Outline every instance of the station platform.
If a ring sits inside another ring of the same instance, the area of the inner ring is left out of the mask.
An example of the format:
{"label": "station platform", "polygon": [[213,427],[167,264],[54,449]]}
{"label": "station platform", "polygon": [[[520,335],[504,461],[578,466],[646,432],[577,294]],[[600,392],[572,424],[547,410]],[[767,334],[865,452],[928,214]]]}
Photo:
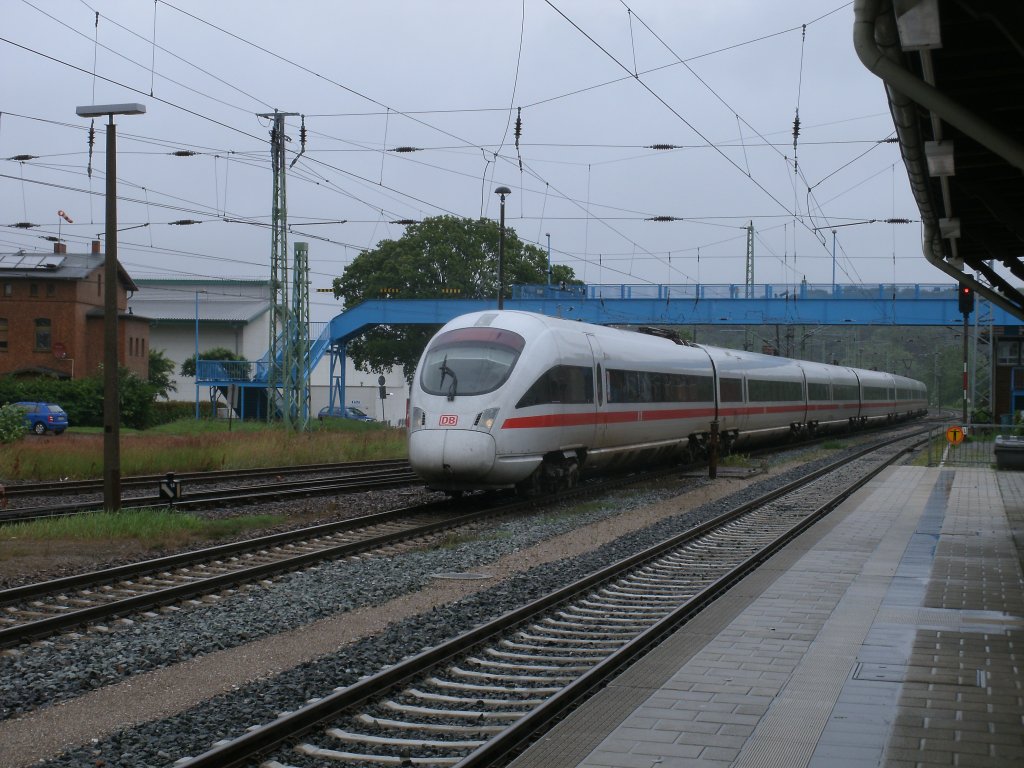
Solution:
{"label": "station platform", "polygon": [[1024,766],[1024,581],[1021,556],[1024,533],[1024,472],[903,466],[888,469],[573,713],[511,764],[517,768],[652,768],[695,767],[864,768],[871,766]]}

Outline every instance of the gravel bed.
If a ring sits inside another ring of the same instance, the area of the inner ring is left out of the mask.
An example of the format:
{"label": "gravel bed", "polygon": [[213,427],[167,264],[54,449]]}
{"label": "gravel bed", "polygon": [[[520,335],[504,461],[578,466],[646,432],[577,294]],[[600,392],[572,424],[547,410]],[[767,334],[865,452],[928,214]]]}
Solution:
{"label": "gravel bed", "polygon": [[[680,492],[678,481],[671,488],[630,489],[579,515],[546,511],[542,515],[505,521],[499,532],[462,542],[454,548],[404,554],[396,563],[386,558],[329,564],[278,579],[272,588],[244,591],[211,605],[187,607],[166,617],[119,628],[109,634],[27,649],[18,657],[0,659],[0,697],[3,718],[115,682],[136,671],[175,663],[196,655],[242,643],[359,606],[374,605],[427,585],[436,573],[476,570],[508,553],[581,525],[656,503]],[[218,739],[235,737],[251,725],[264,722],[338,686],[345,685],[603,567],[706,520],[743,501],[798,478],[846,453],[834,450],[829,457],[815,460],[751,485],[723,499],[667,519],[580,556],[536,567],[467,598],[391,625],[382,634],[350,644],[337,653],[213,699],[173,717],[144,724],[46,762],[45,766],[169,766],[180,756],[204,752]]]}

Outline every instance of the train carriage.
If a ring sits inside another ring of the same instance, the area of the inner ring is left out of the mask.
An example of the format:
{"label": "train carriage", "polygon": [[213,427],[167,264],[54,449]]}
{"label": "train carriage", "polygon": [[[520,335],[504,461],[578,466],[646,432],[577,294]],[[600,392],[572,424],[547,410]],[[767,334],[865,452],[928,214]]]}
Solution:
{"label": "train carriage", "polygon": [[484,311],[453,319],[428,343],[415,374],[410,401],[409,456],[412,467],[430,486],[452,492],[513,487],[532,492],[573,485],[580,472],[676,457],[694,457],[706,451],[711,423],[717,420],[723,447],[787,432],[799,435],[821,427],[834,428],[873,419],[905,417],[925,411],[925,385],[906,377],[692,344],[650,328],[646,334],[514,311]]}
{"label": "train carriage", "polygon": [[860,410],[859,380],[855,369],[813,362],[801,361],[800,366],[804,370],[807,380],[808,414],[808,427],[811,432],[843,426],[859,420]]}

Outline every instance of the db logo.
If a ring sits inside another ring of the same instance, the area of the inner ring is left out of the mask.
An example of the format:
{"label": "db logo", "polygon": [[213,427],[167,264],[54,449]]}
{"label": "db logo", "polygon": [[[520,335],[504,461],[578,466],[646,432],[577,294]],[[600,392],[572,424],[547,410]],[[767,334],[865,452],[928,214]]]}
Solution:
{"label": "db logo", "polygon": [[458,415],[441,415],[439,418],[439,426],[445,427],[446,426],[456,426],[458,421]]}

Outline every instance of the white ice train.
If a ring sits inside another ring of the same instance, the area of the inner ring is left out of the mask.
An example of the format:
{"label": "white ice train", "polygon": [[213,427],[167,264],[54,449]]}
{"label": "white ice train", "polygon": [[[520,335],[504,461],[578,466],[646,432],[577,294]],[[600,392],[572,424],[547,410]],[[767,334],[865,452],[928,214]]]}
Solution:
{"label": "white ice train", "polygon": [[923,415],[927,410],[927,391],[924,383],[894,374],[798,360],[684,342],[656,329],[622,330],[524,312],[495,310],[468,314],[449,321],[429,343],[420,360],[411,390],[408,452],[412,468],[430,487],[451,492],[514,487],[531,494],[574,484],[579,473],[672,458],[694,458],[706,453],[712,421],[718,419],[721,449],[764,438],[859,426],[874,420],[897,420]]}

